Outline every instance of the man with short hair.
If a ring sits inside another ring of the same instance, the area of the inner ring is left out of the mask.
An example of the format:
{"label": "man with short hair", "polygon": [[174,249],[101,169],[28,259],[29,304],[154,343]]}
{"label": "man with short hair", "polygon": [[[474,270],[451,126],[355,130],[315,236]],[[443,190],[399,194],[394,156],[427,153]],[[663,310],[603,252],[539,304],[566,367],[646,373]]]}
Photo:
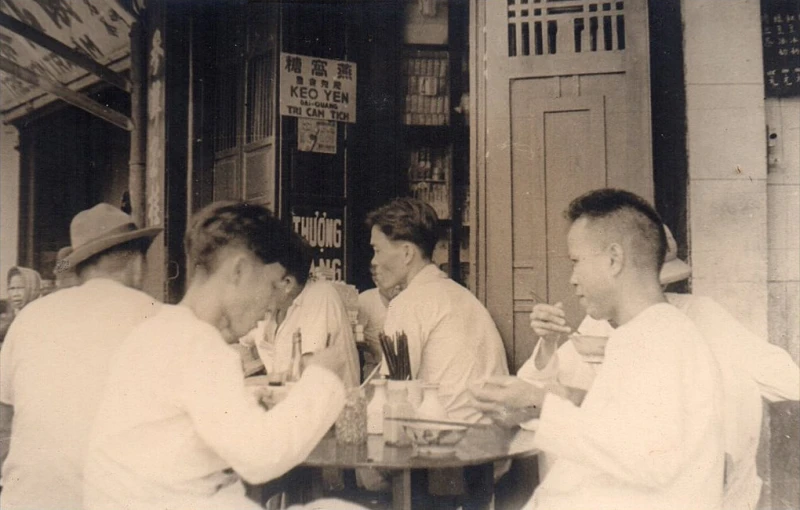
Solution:
{"label": "man with short hair", "polygon": [[11,326],[0,355],[0,421],[11,424],[10,452],[2,467],[2,491],[0,505],[3,509],[69,510],[82,508],[83,465],[88,445],[89,430],[105,385],[110,359],[120,343],[135,326],[156,312],[160,303],[141,291],[147,249],[161,228],[137,228],[131,217],[111,205],[101,203],[76,215],[70,226],[72,253],[64,259],[76,269],[85,283],[38,299],[25,308]]}
{"label": "man with short hair", "polygon": [[480,406],[492,414],[508,408],[536,407],[541,413],[534,444],[557,459],[535,492],[527,508],[547,510],[584,508],[603,509],[634,509],[719,508],[722,501],[724,454],[721,377],[710,348],[691,320],[666,301],[658,278],[666,250],[665,234],[659,216],[647,202],[630,192],[606,188],[585,194],[571,202],[567,216],[572,223],[566,240],[573,269],[570,281],[588,314],[595,319],[612,321],[618,326],[608,338],[603,367],[579,408],[567,399],[515,378],[495,379],[473,392]]}
{"label": "man with short hair", "polygon": [[506,355],[500,335],[489,313],[470,291],[450,279],[432,263],[432,254],[437,241],[438,218],[432,207],[423,201],[411,198],[398,198],[369,214],[367,224],[371,229],[371,242],[374,252],[373,262],[377,277],[387,289],[399,285],[404,289],[389,304],[384,325],[384,332],[391,337],[403,331],[407,336],[412,378],[439,384],[439,397],[453,419],[474,422],[484,419],[482,413],[473,406],[467,388],[469,383],[490,377],[508,374]]}
{"label": "man with short hair", "polygon": [[[761,491],[762,482],[758,475],[756,457],[761,432],[762,398],[771,402],[800,399],[800,370],[785,350],[753,334],[727,310],[710,297],[666,292],[667,301],[689,317],[707,341],[720,367],[724,392],[725,442],[726,462],[723,508],[727,510],[751,510],[757,507]],[[557,337],[567,331],[563,326],[563,310],[556,306],[540,303],[535,305],[531,315],[531,325],[540,338],[532,356],[518,371],[517,376],[534,384],[547,385],[556,382],[566,386],[566,392],[577,397],[576,404],[589,388],[602,364],[586,362],[569,340],[556,349]],[[665,227],[668,243],[667,260],[659,276],[663,286],[686,279],[692,274],[690,266],[677,258],[677,246],[669,229]],[[614,328],[608,321],[599,321],[587,316],[577,329],[580,334],[608,336]],[[547,456],[539,456],[540,477],[546,469],[541,461]]]}
{"label": "man with short hair", "polygon": [[[192,217],[186,233],[185,244],[190,279],[187,292],[178,305],[163,305],[158,314],[136,328],[122,345],[112,363],[106,391],[93,428],[85,470],[84,505],[87,510],[127,509],[132,510],[240,510],[261,508],[246,497],[242,479],[259,484],[279,476],[305,459],[336,419],[345,404],[345,389],[341,378],[348,361],[344,341],[313,354],[301,378],[283,401],[267,412],[245,388],[239,355],[229,346],[254,327],[282,287],[287,270],[282,262],[293,255],[290,231],[264,207],[245,203],[220,202],[211,204]],[[318,508],[333,509],[342,503],[320,503]]]}

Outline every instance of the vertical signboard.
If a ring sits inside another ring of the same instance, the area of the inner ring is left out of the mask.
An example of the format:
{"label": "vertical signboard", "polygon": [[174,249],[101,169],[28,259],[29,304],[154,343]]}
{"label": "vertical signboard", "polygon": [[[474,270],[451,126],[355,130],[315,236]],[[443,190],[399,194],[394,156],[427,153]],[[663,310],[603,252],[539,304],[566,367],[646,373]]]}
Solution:
{"label": "vertical signboard", "polygon": [[311,247],[314,255],[312,265],[309,269],[312,274],[320,270],[331,280],[344,281],[345,255],[345,207],[336,206],[298,205],[291,208],[291,218],[292,226],[296,232],[306,239]]}
{"label": "vertical signboard", "polygon": [[787,97],[800,95],[800,0],[762,0],[762,36],[765,95],[769,97]]}

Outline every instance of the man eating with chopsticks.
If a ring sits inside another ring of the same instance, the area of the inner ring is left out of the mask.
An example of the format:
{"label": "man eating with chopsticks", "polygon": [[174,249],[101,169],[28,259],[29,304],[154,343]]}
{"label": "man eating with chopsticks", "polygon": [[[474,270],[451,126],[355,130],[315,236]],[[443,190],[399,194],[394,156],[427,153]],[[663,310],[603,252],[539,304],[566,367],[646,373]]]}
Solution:
{"label": "man eating with chopsticks", "polygon": [[370,242],[375,254],[372,260],[378,276],[388,288],[399,284],[403,289],[389,304],[384,327],[385,334],[396,342],[394,353],[389,355],[396,368],[407,372],[411,378],[439,384],[439,397],[452,419],[471,422],[488,421],[473,405],[467,385],[491,376],[508,374],[506,355],[500,335],[489,313],[471,292],[451,279],[432,262],[432,254],[437,241],[438,217],[432,207],[423,201],[411,198],[398,198],[370,213],[366,219],[371,231]]}
{"label": "man eating with chopsticks", "polygon": [[[245,390],[239,355],[228,346],[251,329],[265,313],[287,272],[288,260],[296,257],[289,230],[263,207],[246,203],[216,202],[194,215],[186,231],[185,249],[191,273],[187,293],[178,305],[163,305],[160,312],[133,331],[120,348],[111,366],[105,393],[92,431],[84,481],[84,508],[88,510],[124,509],[131,510],[256,510],[262,507],[246,498],[242,479],[259,484],[277,477],[304,460],[334,422],[344,405],[345,389],[341,379],[347,362],[343,343],[317,352],[288,396],[268,412]],[[355,508],[346,502],[319,501],[313,509]]]}

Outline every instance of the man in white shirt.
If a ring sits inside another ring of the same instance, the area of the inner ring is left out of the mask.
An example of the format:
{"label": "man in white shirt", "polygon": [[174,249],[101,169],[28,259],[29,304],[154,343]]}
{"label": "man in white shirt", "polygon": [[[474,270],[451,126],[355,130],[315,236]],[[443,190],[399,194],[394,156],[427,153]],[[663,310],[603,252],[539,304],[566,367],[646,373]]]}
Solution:
{"label": "man in white shirt", "polygon": [[[665,293],[667,300],[691,319],[708,342],[721,370],[724,392],[726,471],[723,509],[728,510],[747,510],[756,508],[760,496],[761,482],[756,469],[756,457],[761,430],[762,408],[762,397],[771,402],[800,399],[800,370],[786,351],[757,337],[712,298],[687,294]],[[518,377],[534,384],[546,385],[558,382],[579,401],[603,365],[585,361],[570,341],[565,342],[555,351],[557,336],[564,330],[559,326],[564,313],[559,307],[538,303],[531,314],[531,325],[540,337],[532,356],[518,371]],[[660,273],[660,282],[665,285],[689,278],[692,269],[677,257],[677,246],[669,229],[665,227],[668,244],[666,262]],[[598,321],[587,316],[578,328],[579,333],[593,335],[608,336],[614,328],[606,321]],[[548,468],[540,462],[540,477]]]}
{"label": "man in white shirt", "polygon": [[[315,354],[302,377],[286,398],[271,410],[266,412],[245,388],[239,355],[228,346],[249,331],[265,312],[286,273],[284,261],[296,255],[289,243],[290,231],[261,206],[226,202],[210,204],[192,218],[184,241],[191,274],[188,291],[179,305],[164,305],[159,313],[132,332],[112,362],[107,388],[93,428],[85,471],[84,500],[86,510],[128,509],[133,510],[240,510],[261,508],[246,498],[242,479],[257,484],[276,478],[303,460],[332,425],[344,405],[345,391],[340,375],[346,364],[346,351],[337,345]],[[342,508],[339,503],[326,503],[319,508]]]}
{"label": "man in white shirt", "polygon": [[722,502],[724,455],[721,376],[708,344],[688,317],[666,302],[658,277],[667,247],[660,218],[650,205],[636,195],[620,190],[609,189],[593,191],[573,201],[567,213],[572,223],[567,240],[573,271],[570,281],[590,317],[612,321],[619,326],[609,335],[603,367],[580,407],[556,393],[533,386],[517,378],[495,379],[473,393],[481,406],[489,412],[534,406],[541,411],[535,442],[540,449],[556,457],[556,463],[535,492],[527,507],[532,509],[719,508]]}
{"label": "man in white shirt", "polygon": [[138,229],[130,216],[109,204],[100,204],[75,216],[70,227],[72,251],[62,262],[64,268],[74,270],[85,283],[52,294],[33,302],[24,309],[12,325],[0,355],[0,408],[3,422],[11,422],[12,429],[9,455],[2,467],[2,491],[0,506],[4,509],[70,510],[82,508],[83,465],[88,446],[90,427],[105,386],[111,358],[120,344],[135,326],[156,313],[161,303],[141,291],[146,250],[161,228]]}
{"label": "man in white shirt", "polygon": [[344,381],[346,388],[358,386],[360,379],[360,371],[356,346],[345,304],[334,283],[326,280],[311,280],[308,275],[313,259],[310,246],[299,234],[292,233],[295,255],[284,262],[287,272],[280,284],[280,291],[275,293],[275,298],[263,321],[259,321],[258,326],[239,341],[243,344],[255,346],[268,374],[287,374],[291,368],[292,344],[293,333],[301,331],[303,363],[316,353],[330,345],[339,344],[348,352],[348,363]]}
{"label": "man in white shirt", "polygon": [[392,337],[403,331],[407,336],[412,378],[439,384],[440,399],[453,419],[475,422],[483,419],[482,413],[474,407],[467,388],[468,384],[488,377],[508,374],[506,356],[502,340],[490,315],[480,302],[465,288],[450,279],[432,263],[431,258],[437,239],[438,218],[433,208],[424,202],[411,198],[398,198],[369,214],[367,223],[371,228],[371,242],[374,252],[372,262],[376,269],[376,275],[386,287],[402,286],[403,290],[390,302],[384,326],[385,333]]}

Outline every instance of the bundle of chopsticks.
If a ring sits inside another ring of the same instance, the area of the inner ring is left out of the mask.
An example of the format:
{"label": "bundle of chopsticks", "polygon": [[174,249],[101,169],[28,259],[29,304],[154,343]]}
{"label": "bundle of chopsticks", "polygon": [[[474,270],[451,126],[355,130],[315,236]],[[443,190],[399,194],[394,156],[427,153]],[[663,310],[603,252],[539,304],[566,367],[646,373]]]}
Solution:
{"label": "bundle of chopsticks", "polygon": [[409,354],[408,349],[408,339],[405,333],[401,331],[394,338],[381,333],[379,335],[379,340],[387,365],[389,372],[389,378],[393,380],[406,380],[411,379],[411,371]]}

